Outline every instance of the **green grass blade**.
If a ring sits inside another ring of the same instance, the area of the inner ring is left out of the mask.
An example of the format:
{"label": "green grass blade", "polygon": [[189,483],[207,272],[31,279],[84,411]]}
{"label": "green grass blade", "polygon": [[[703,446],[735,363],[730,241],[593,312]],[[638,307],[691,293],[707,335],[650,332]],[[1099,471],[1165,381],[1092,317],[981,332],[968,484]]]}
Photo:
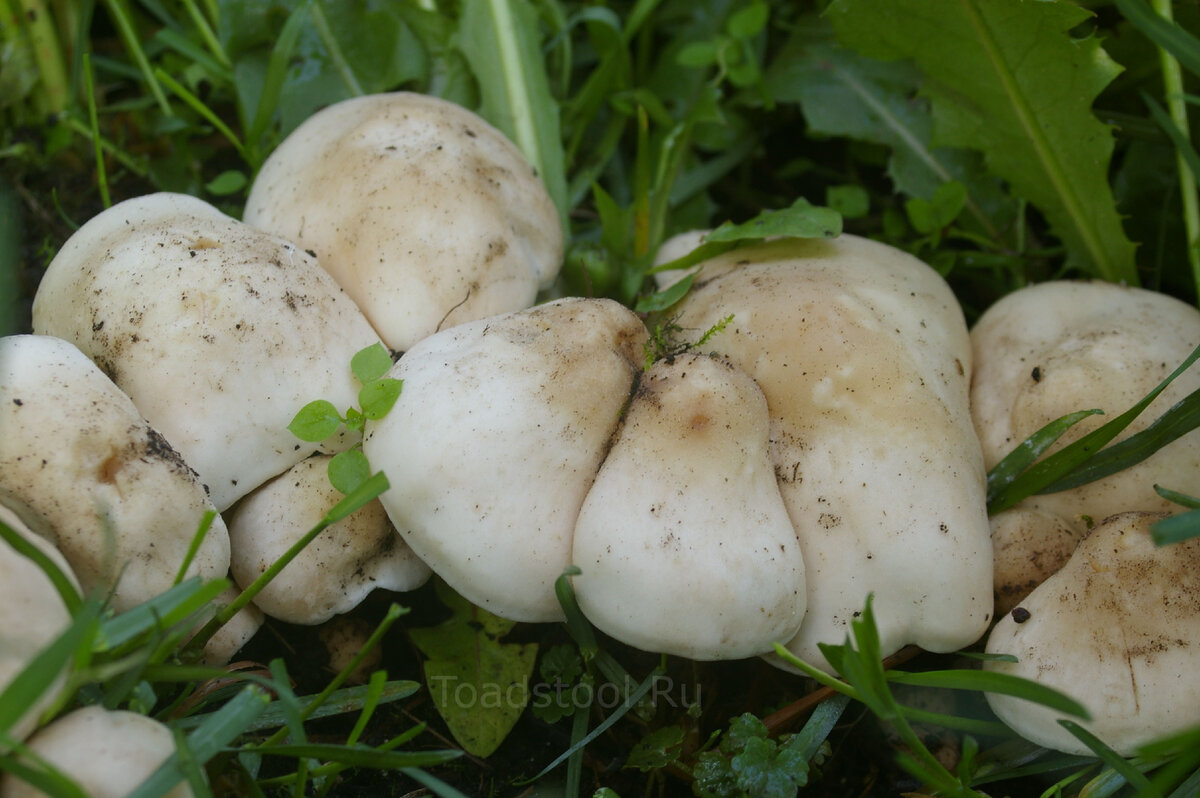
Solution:
{"label": "green grass blade", "polygon": [[1122,777],[1136,792],[1139,798],[1163,798],[1161,791],[1151,783],[1147,777],[1132,764],[1094,735],[1076,723],[1063,719],[1058,722],[1089,749],[1106,765]]}
{"label": "green grass blade", "polygon": [[201,116],[228,140],[243,159],[247,159],[247,152],[242,142],[227,124],[197,97],[189,91],[184,86],[162,70],[156,68],[155,73],[158,78],[177,96],[189,107]]}
{"label": "green grass blade", "polygon": [[127,53],[136,65],[151,94],[164,116],[171,117],[173,112],[162,89],[157,80],[133,23],[126,0],[104,0],[104,4],[109,13],[109,17],[118,32]]}
{"label": "green grass blade", "polygon": [[1070,489],[1114,474],[1140,462],[1175,440],[1200,426],[1200,390],[1197,390],[1170,408],[1145,429],[1126,439],[1103,449],[1067,476],[1045,487],[1039,493],[1050,493]]}
{"label": "green grass blade", "polygon": [[[266,72],[256,108],[246,136],[247,146],[257,152],[261,149],[262,140],[278,107],[291,58],[308,17],[309,2],[300,2],[291,12],[280,31],[268,60]],[[252,164],[256,169],[258,164]]]}
{"label": "green grass blade", "polygon": [[461,49],[478,81],[482,98],[482,115],[513,140],[540,176],[559,211],[561,222],[566,230],[567,189],[559,107],[551,92],[542,54],[537,13],[533,4],[511,0],[465,0],[461,17]]}
{"label": "green grass blade", "polygon": [[1102,410],[1092,409],[1065,415],[1049,423],[1023,441],[999,462],[987,475],[987,492],[989,505],[999,492],[1007,487],[1039,458],[1073,426],[1091,415],[1103,414]]}
{"label": "green grass blade", "polygon": [[0,520],[0,538],[18,553],[32,561],[48,578],[58,593],[69,613],[74,616],[81,608],[83,600],[79,592],[67,574],[41,549],[23,537],[5,523]]}
{"label": "green grass blade", "polygon": [[[187,756],[199,763],[207,762],[243,733],[266,707],[270,699],[268,693],[258,686],[248,685],[220,709],[207,717],[204,724],[187,735]],[[176,751],[127,798],[156,798],[167,792],[186,778],[181,755]]]}
{"label": "green grass blade", "polygon": [[1177,24],[1173,24],[1159,16],[1145,0],[1113,0],[1115,4],[1125,18],[1156,44],[1168,52],[1192,73],[1200,76],[1200,40]]}
{"label": "green grass blade", "polygon": [[97,645],[103,650],[114,651],[146,634],[169,628],[185,620],[206,607],[230,585],[229,581],[222,579],[205,582],[199,577],[194,577],[171,588],[165,592],[104,622],[99,632]]}
{"label": "green grass blade", "polygon": [[1172,381],[1190,367],[1200,356],[1200,347],[1197,347],[1171,374],[1130,409],[1051,456],[1033,465],[996,492],[987,505],[989,513],[994,514],[1010,507],[1027,497],[1065,479],[1118,435],[1135,420]]}
{"label": "green grass blade", "polygon": [[1074,699],[1056,690],[1036,682],[1009,674],[987,671],[964,669],[949,669],[923,672],[910,672],[888,671],[885,675],[889,682],[906,685],[996,693],[1021,698],[1086,720],[1090,717],[1085,707]]}
{"label": "green grass blade", "polygon": [[0,733],[6,733],[14,727],[17,722],[51,687],[66,666],[75,659],[80,652],[90,649],[90,643],[95,634],[101,606],[94,602],[87,602],[75,616],[70,626],[51,643],[36,655],[8,684],[0,694]]}
{"label": "green grass blade", "polygon": [[258,747],[256,751],[265,756],[279,756],[300,759],[315,759],[325,761],[334,761],[345,766],[381,769],[395,769],[427,767],[445,763],[461,757],[462,751],[444,750],[413,752],[397,751],[385,751],[364,746],[349,746],[321,743],[298,744],[276,745]]}
{"label": "green grass blade", "polygon": [[1180,543],[1200,536],[1200,510],[1194,510],[1183,514],[1162,519],[1151,525],[1151,535],[1156,545],[1162,546]]}

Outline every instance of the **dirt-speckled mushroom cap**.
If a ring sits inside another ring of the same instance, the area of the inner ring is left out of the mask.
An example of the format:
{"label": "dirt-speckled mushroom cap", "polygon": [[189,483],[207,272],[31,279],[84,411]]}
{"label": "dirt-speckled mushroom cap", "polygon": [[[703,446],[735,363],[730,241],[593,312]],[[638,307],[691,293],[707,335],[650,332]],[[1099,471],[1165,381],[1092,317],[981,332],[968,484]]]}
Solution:
{"label": "dirt-speckled mushroom cap", "polygon": [[[70,625],[71,617],[56,588],[44,571],[5,541],[0,539],[0,694],[4,691],[23,669]],[[49,542],[32,532],[13,511],[0,504],[0,521],[51,559],[70,580],[74,581],[74,575],[61,555]],[[13,739],[22,740],[34,730],[40,715],[54,703],[65,678],[63,673],[6,732]],[[0,743],[0,753],[5,747]]]}
{"label": "dirt-speckled mushroom cap", "polygon": [[992,613],[992,560],[985,506],[984,469],[968,406],[971,354],[966,324],[954,295],[936,272],[906,252],[845,234],[834,240],[783,240],[738,249],[706,262],[690,293],[680,304],[676,322],[696,338],[729,315],[732,321],[704,345],[752,377],[764,393],[771,418],[771,454],[784,501],[800,541],[806,568],[808,610],[800,631],[787,647],[806,661],[825,666],[817,643],[841,643],[871,592],[885,655],[911,642],[933,651],[953,650],[976,640],[986,629]]}
{"label": "dirt-speckled mushroom cap", "polygon": [[[427,580],[431,571],[396,534],[381,504],[376,500],[326,528],[255,597],[254,602],[265,614],[285,622],[314,625],[355,608],[374,588],[404,592],[418,587]],[[238,584],[247,587],[324,517],[344,497],[331,485],[326,472],[331,455],[318,454],[310,457],[264,485],[237,504],[230,517],[231,571]]]}
{"label": "dirt-speckled mushroom cap", "polygon": [[263,164],[248,198],[243,219],[248,223],[288,238],[315,252],[321,263],[358,303],[389,347],[402,351],[441,328],[531,306],[539,289],[551,285],[561,266],[563,242],[558,212],[538,176],[513,143],[473,112],[440,98],[405,92],[356,97],[323,109],[294,130]]}
{"label": "dirt-speckled mushroom cap", "polygon": [[[0,471],[0,500],[16,511],[32,530],[51,541],[68,561],[85,590],[112,593],[112,607],[121,612],[171,588],[206,512],[216,512],[194,471],[138,411],[131,400],[81,352],[65,340],[48,336],[21,335],[0,339]],[[224,578],[229,568],[229,541],[224,521],[216,515],[186,574],[211,579]]]}
{"label": "dirt-speckled mushroom cap", "polygon": [[[27,742],[30,751],[76,782],[90,798],[126,798],[176,750],[173,734],[167,726],[151,717],[124,710],[108,710],[98,706],[89,706],[74,711],[55,720],[32,735]],[[10,772],[0,777],[0,797],[5,798],[42,798],[46,795]],[[191,798],[194,794],[189,785],[182,781],[164,794],[168,798]]]}
{"label": "dirt-speckled mushroom cap", "polygon": [[[1200,724],[1200,674],[1196,653],[1200,645],[1200,539],[1159,547],[1150,538],[1150,527],[1162,514],[1133,512],[1115,515],[1101,522],[1079,545],[1065,565],[1023,599],[1018,610],[1001,617],[987,641],[988,653],[1014,655],[1018,662],[988,661],[987,669],[1029,678],[1073,696],[1089,710],[1091,722],[1076,720],[1117,752],[1129,756],[1141,745]],[[987,699],[999,718],[1027,740],[1065,752],[1089,755],[1091,751],[1057,722],[1063,714],[1017,698],[988,693]]]}
{"label": "dirt-speckled mushroom cap", "polygon": [[771,652],[774,642],[791,639],[805,614],[804,560],[777,484],[768,451],[768,411],[763,394],[749,377],[724,362],[703,355],[685,354],[656,362],[642,377],[611,449],[585,499],[574,531],[573,562],[583,572],[572,579],[581,609],[598,628],[617,639],[642,649],[703,660],[742,658]]}
{"label": "dirt-speckled mushroom cap", "polygon": [[[1050,452],[1054,451],[1129,409],[1168,376],[1200,342],[1200,314],[1195,307],[1160,293],[1108,283],[1059,281],[1039,284],[1011,293],[987,309],[971,331],[976,366],[971,389],[972,415],[989,470],[1022,441],[1048,423],[1068,413],[1095,408],[1105,411],[1074,426]],[[1081,539],[1091,523],[1123,511],[1178,512],[1181,508],[1156,494],[1154,484],[1181,487],[1178,481],[1200,473],[1200,436],[1187,434],[1144,461],[1104,479],[1066,491],[1030,497],[1016,507],[1025,514],[1020,537],[1029,544],[1026,550],[1015,547],[1007,533],[997,543],[1006,547],[1004,562],[1037,557],[1039,572],[1053,573],[1072,551],[1062,538],[1064,524]],[[1116,440],[1141,431],[1173,404],[1200,387],[1200,370],[1193,368],[1181,375]],[[997,588],[1019,596],[1015,583],[1000,581]],[[1050,551],[1058,551],[1057,560],[1047,559]]]}
{"label": "dirt-speckled mushroom cap", "polygon": [[314,259],[292,243],[231,219],[201,200],[181,195],[160,193],[129,200],[104,211],[77,230],[52,261],[38,289],[33,308],[33,331],[68,339],[98,364],[200,475],[218,509],[223,510],[253,488],[311,454],[317,445],[300,442],[286,428],[294,415],[306,402],[323,397],[342,409],[356,404],[358,386],[348,366],[355,351],[379,341],[361,312]]}
{"label": "dirt-speckled mushroom cap", "polygon": [[429,336],[404,354],[389,375],[404,380],[404,390],[386,418],[367,423],[363,449],[374,468],[384,471],[392,487],[379,497],[400,534],[427,564],[465,598],[497,615],[519,621],[546,621],[562,619],[553,584],[570,563],[571,541],[578,512],[600,466],[642,360],[647,332],[635,314],[611,300],[563,299],[530,309],[472,322]]}

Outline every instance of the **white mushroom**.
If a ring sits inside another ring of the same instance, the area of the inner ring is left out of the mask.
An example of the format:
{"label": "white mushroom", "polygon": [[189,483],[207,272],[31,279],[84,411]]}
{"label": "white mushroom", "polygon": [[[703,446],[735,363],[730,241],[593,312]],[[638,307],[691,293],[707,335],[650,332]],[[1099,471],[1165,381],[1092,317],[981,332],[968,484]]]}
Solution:
{"label": "white mushroom", "polygon": [[[1088,724],[1073,718],[1122,755],[1132,755],[1139,745],[1195,726],[1200,720],[1200,674],[1195,655],[1200,643],[1200,539],[1156,548],[1148,529],[1162,514],[1131,512],[1104,519],[1079,545],[1063,567],[1030,593],[1013,612],[1000,618],[987,642],[988,653],[1014,655],[1018,662],[986,662],[987,669],[1032,679],[1071,695],[1088,709],[1092,719]],[[997,715],[1020,735],[1040,745],[1071,753],[1087,754],[1091,751],[1059,724],[1060,713],[1015,697],[988,694],[988,701]]]}
{"label": "white mushroom", "polygon": [[[77,783],[89,798],[125,798],[160,766],[175,750],[174,738],[169,728],[153,718],[123,710],[110,711],[97,706],[89,706],[75,711],[56,720],[36,732],[26,743],[31,751]],[[0,798],[41,798],[44,793],[10,773],[5,773],[0,779]],[[168,798],[189,798],[195,794],[186,783],[181,782],[165,794]]]}
{"label": "white mushroom", "polygon": [[804,562],[769,460],[767,403],[751,378],[722,362],[703,355],[685,354],[655,363],[642,377],[613,445],[584,501],[575,530],[573,561],[583,572],[573,579],[581,610],[600,630],[639,648],[697,659],[731,659],[767,653],[775,641],[791,639],[799,627],[805,608]]}
{"label": "white mushroom", "polygon": [[730,315],[731,322],[705,345],[751,376],[764,393],[771,418],[770,447],[781,492],[801,545],[807,572],[807,616],[788,649],[807,662],[826,665],[817,643],[841,643],[872,592],[884,655],[912,642],[933,651],[954,650],[981,637],[991,618],[991,551],[985,507],[983,463],[967,403],[972,351],[957,299],[937,273],[905,252],[846,234],[834,240],[784,240],[740,248],[705,263],[689,295],[679,305],[676,323],[697,337]]}
{"label": "white mushroom", "polygon": [[[143,419],[131,401],[85,355],[66,341],[48,336],[26,335],[0,338],[0,490],[0,499],[17,511],[29,527],[58,546],[86,591],[112,592],[111,607],[121,612],[171,588],[206,512],[215,512],[195,473],[163,437]],[[216,515],[186,574],[211,579],[224,578],[229,566],[229,541],[224,521]]]}
{"label": "white mushroom", "polygon": [[[399,591],[413,590],[425,582],[431,571],[396,534],[380,502],[373,501],[325,529],[256,596],[253,603],[271,617],[291,623],[315,625],[355,608],[374,588]],[[314,455],[256,490],[237,505],[228,521],[232,551],[231,571],[236,581],[245,589],[312,528],[342,497],[327,478],[328,455]]]}
{"label": "white mushroom", "polygon": [[[5,541],[0,540],[0,694],[4,691],[29,663],[70,626],[71,617],[56,588],[45,573]],[[22,740],[35,729],[40,715],[54,703],[65,680],[65,674],[60,674],[52,688],[44,692],[31,707],[11,728],[2,731],[11,739]],[[58,551],[47,541],[35,534],[7,507],[0,505],[0,521],[48,556],[70,580],[75,578],[69,566]]]}
{"label": "white mushroom", "polygon": [[359,305],[389,347],[402,351],[441,328],[531,306],[539,289],[549,287],[560,269],[563,243],[560,217],[543,184],[517,148],[485,120],[456,104],[430,96],[401,92],[353,98],[323,109],[294,130],[265,162],[252,187],[244,213],[245,222],[288,238],[315,252],[321,263]]}
{"label": "white mushroom", "polygon": [[363,448],[372,466],[385,472],[392,488],[379,497],[397,529],[421,559],[467,599],[496,614],[517,621],[548,621],[562,618],[553,583],[570,563],[572,535],[579,509],[601,463],[643,358],[646,330],[634,313],[610,300],[563,299],[528,310],[463,324],[426,338],[406,352],[388,376],[404,379],[404,391],[387,417],[367,424]]}
{"label": "white mushroom", "polygon": [[358,387],[348,366],[355,352],[379,340],[362,314],[312,258],[291,243],[231,219],[199,199],[175,194],[153,194],[117,204],[89,221],[68,240],[46,270],[33,305],[33,331],[66,338],[88,355],[131,397],[138,408],[198,473],[221,511],[241,496],[315,451],[317,445],[298,442],[286,428],[294,415],[308,401],[324,397],[343,409],[355,404]]}
{"label": "white mushroom", "polygon": [[[1107,283],[1058,281],[1039,284],[1012,293],[991,306],[977,322],[971,333],[976,363],[971,392],[972,414],[989,470],[1022,441],[1048,423],[1069,413],[1098,407],[1105,415],[1089,417],[1070,430],[1051,453],[1134,405],[1176,368],[1200,342],[1200,312],[1183,302],[1156,292]],[[992,524],[997,557],[996,591],[1009,606],[1062,564],[1093,522],[1123,511],[1176,512],[1182,508],[1160,497],[1152,488],[1156,483],[1184,490],[1200,471],[1200,437],[1189,435],[1174,441],[1143,462],[1104,479],[1066,491],[1030,497],[1012,509],[994,516]],[[1169,407],[1200,386],[1200,372],[1193,368],[1176,379],[1116,441],[1138,432]]]}

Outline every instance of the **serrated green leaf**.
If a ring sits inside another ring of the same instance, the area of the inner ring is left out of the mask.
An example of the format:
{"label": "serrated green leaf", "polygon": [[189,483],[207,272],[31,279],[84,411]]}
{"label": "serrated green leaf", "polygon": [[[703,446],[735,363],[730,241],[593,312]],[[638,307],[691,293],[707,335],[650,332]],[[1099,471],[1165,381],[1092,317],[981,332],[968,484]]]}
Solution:
{"label": "serrated green leaf", "polygon": [[472,755],[487,757],[503,742],[522,713],[530,698],[529,684],[537,654],[537,645],[501,643],[501,639],[513,628],[514,622],[503,619],[471,604],[439,581],[436,592],[454,615],[436,627],[409,630],[410,637],[426,657],[424,672],[432,701],[457,741]]}
{"label": "serrated green leaf", "polygon": [[355,448],[335,454],[329,461],[327,467],[328,478],[333,487],[345,495],[350,494],[366,482],[371,475],[370,465],[365,455],[360,448]]}
{"label": "serrated green leaf", "polygon": [[374,420],[381,419],[389,413],[401,394],[403,381],[399,379],[383,377],[366,382],[359,391],[358,397],[363,417]]}
{"label": "serrated green leaf", "polygon": [[287,427],[289,431],[299,439],[310,442],[321,442],[334,434],[343,422],[341,415],[335,406],[327,400],[319,399],[306,404],[293,418]]}
{"label": "serrated green leaf", "polygon": [[1028,3],[1017,0],[836,0],[827,11],[840,41],[865,55],[882,60],[912,59],[926,76],[921,91],[933,102],[934,144],[980,149],[990,172],[1010,182],[1014,192],[1038,206],[1068,250],[1068,265],[1109,280],[1138,284],[1133,245],[1124,234],[1107,175],[1113,148],[1113,134],[1091,113],[1092,100],[1119,74],[1119,68],[1103,51],[1097,38],[1075,40],[1069,32],[1091,15],[1086,10],[1065,2]]}
{"label": "serrated green leaf", "polygon": [[933,117],[927,100],[915,96],[922,75],[910,62],[881,62],[837,45],[826,19],[810,19],[799,25],[769,68],[765,80],[777,102],[798,102],[810,129],[821,134],[880,144],[890,148],[887,170],[897,190],[904,195],[930,200],[940,185],[954,180],[967,187],[966,209],[975,226],[993,240],[1003,241],[1005,228],[1015,213],[1016,203],[1005,195],[998,180],[987,173],[979,153],[967,149],[932,146]]}
{"label": "serrated green leaf", "polygon": [[741,224],[726,222],[704,236],[706,244],[761,240],[772,237],[833,238],[842,232],[842,219],[840,214],[829,208],[813,205],[801,196],[788,208],[764,211],[757,216]]}
{"label": "serrated green leaf", "polygon": [[378,342],[356,352],[351,360],[351,371],[359,382],[363,385],[382,377],[392,368],[393,362],[390,355],[385,347]]}

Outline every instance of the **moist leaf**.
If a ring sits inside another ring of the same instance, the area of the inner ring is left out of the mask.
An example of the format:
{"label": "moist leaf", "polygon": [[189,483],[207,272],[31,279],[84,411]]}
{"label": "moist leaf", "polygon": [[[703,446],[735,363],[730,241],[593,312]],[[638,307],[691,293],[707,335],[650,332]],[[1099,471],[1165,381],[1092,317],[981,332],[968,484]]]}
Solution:
{"label": "moist leaf", "polygon": [[1121,68],[1104,53],[1097,38],[1074,40],[1068,31],[1088,18],[1090,12],[1063,2],[1022,3],[1017,0],[836,0],[827,11],[840,41],[867,56],[883,60],[912,59],[925,76],[921,92],[932,101],[935,145],[980,148],[990,172],[1010,182],[1015,194],[1026,198],[1040,209],[1066,247],[1068,265],[1110,280],[1137,284],[1133,245],[1124,234],[1106,174],[1113,150],[1113,133],[1090,111],[1093,100],[1117,75]]}
{"label": "moist leaf", "polygon": [[412,640],[427,658],[424,669],[431,699],[457,741],[471,754],[486,758],[498,748],[518,720],[529,698],[529,682],[533,671],[538,648],[536,644],[516,644],[499,642],[516,625],[471,604],[439,581],[437,585],[439,598],[452,610],[453,616],[439,626],[409,630]]}
{"label": "moist leaf", "polygon": [[987,174],[977,151],[936,146],[932,145],[933,119],[928,101],[915,95],[921,83],[921,72],[910,63],[883,63],[837,45],[826,19],[815,19],[798,26],[767,72],[766,85],[777,102],[798,102],[811,131],[828,136],[845,136],[890,147],[887,171],[898,192],[930,201],[939,187],[954,180],[967,188],[966,210],[971,220],[993,240],[1003,240],[1001,230],[1014,216],[1015,203],[1002,192],[995,178]]}

